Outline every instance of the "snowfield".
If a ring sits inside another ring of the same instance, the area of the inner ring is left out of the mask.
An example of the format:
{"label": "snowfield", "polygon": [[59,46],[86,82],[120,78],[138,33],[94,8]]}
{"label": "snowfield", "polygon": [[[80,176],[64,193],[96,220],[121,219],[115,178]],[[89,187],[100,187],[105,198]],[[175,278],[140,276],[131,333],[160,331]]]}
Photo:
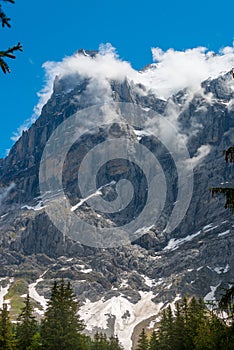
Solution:
{"label": "snowfield", "polygon": [[[37,302],[42,306],[43,310],[46,310],[47,304],[47,299],[45,299],[45,297],[41,295],[39,295],[36,289],[37,284],[43,281],[44,280],[43,277],[46,273],[49,270],[46,270],[36,281],[36,282],[30,284],[28,288],[30,298],[34,299]],[[35,310],[36,312],[36,309]],[[41,314],[41,311],[40,312]]]}
{"label": "snowfield", "polygon": [[197,236],[200,235],[201,231],[198,231],[197,233],[190,235],[187,236],[183,238],[179,239],[173,239],[175,238],[170,239],[170,240],[167,245],[163,250],[170,250],[172,251],[178,249],[180,245],[184,244],[185,243],[190,241]]}
{"label": "snowfield", "polygon": [[8,277],[3,277],[5,278],[0,278],[0,308],[4,307],[3,306],[3,303],[5,303],[9,304],[9,301],[7,300],[5,300],[5,295],[7,295],[9,289],[14,280],[14,278],[9,278],[9,282],[6,286],[7,287],[2,287],[1,282],[7,279],[8,279]]}
{"label": "snowfield", "polygon": [[80,308],[79,314],[86,324],[86,329],[90,331],[96,327],[100,327],[105,330],[108,326],[108,318],[111,316],[115,316],[115,326],[114,333],[118,335],[119,339],[125,350],[131,349],[132,343],[131,337],[134,330],[135,326],[145,319],[147,314],[147,318],[158,314],[163,306],[163,303],[155,304],[152,300],[155,295],[151,292],[144,292],[140,291],[141,299],[135,305],[123,296],[113,297],[111,299],[105,300],[103,298],[96,302],[92,302],[86,299],[86,303]]}

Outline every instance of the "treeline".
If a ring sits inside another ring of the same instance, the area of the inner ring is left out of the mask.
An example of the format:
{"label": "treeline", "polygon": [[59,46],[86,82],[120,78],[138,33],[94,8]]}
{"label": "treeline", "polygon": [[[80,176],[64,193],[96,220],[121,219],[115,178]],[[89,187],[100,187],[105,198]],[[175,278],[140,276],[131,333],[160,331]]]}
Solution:
{"label": "treeline", "polygon": [[[0,350],[123,350],[117,337],[111,337],[108,339],[106,335],[101,333],[96,333],[93,339],[83,333],[85,326],[78,313],[79,305],[71,287],[70,282],[66,283],[62,279],[60,283],[55,281],[51,291],[51,295],[43,318],[39,324],[33,314],[34,309],[28,294],[24,302],[24,306],[18,316],[16,324],[10,321],[7,305],[3,303],[3,307],[0,311]],[[162,311],[160,322],[155,325],[157,329],[148,335],[143,328],[138,340],[136,350],[234,350],[234,285],[225,292],[216,308],[208,308],[202,299],[184,297],[181,301],[177,302],[173,311],[170,305]]]}
{"label": "treeline", "polygon": [[59,283],[55,282],[51,291],[51,295],[45,315],[39,324],[33,314],[33,307],[29,295],[25,298],[24,306],[17,319],[16,325],[10,321],[7,305],[3,303],[3,307],[0,311],[0,350],[90,350],[122,350],[117,337],[112,337],[108,339],[105,334],[97,333],[93,339],[83,333],[85,326],[78,313],[79,305],[71,287],[70,283],[65,283],[63,280]]}
{"label": "treeline", "polygon": [[234,286],[224,294],[219,303],[218,307],[214,307],[210,311],[202,299],[190,298],[185,297],[182,301],[177,302],[174,313],[169,305],[162,313],[161,320],[157,326],[157,330],[148,335],[143,328],[138,340],[137,350],[234,350]]}

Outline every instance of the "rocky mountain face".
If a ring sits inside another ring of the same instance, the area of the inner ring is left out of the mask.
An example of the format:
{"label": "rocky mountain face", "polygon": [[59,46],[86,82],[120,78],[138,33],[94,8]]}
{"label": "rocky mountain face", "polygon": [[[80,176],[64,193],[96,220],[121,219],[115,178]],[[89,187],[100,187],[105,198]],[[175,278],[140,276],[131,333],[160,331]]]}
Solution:
{"label": "rocky mountain face", "polygon": [[[234,257],[233,215],[229,211],[224,209],[224,198],[220,197],[211,198],[209,187],[224,185],[228,186],[232,184],[234,168],[224,161],[222,151],[234,143],[234,81],[228,71],[215,79],[209,79],[203,82],[200,89],[194,93],[185,89],[165,100],[159,99],[142,85],[138,85],[127,79],[120,81],[109,81],[112,101],[135,104],[146,110],[151,109],[166,118],[170,110],[176,111],[180,134],[186,137],[187,147],[190,153],[194,176],[192,198],[185,216],[177,228],[170,233],[165,230],[168,219],[177,199],[178,189],[178,177],[173,158],[157,139],[141,130],[127,129],[128,136],[148,148],[158,159],[165,175],[167,186],[166,202],[157,224],[142,228],[143,235],[130,244],[118,247],[106,248],[86,246],[81,243],[63,235],[52,223],[46,212],[46,204],[41,196],[39,185],[39,170],[41,157],[46,144],[55,129],[76,112],[96,104],[96,99],[88,98],[87,91],[90,80],[77,75],[55,78],[53,93],[43,109],[40,116],[28,131],[24,132],[5,159],[0,159],[0,197],[1,201],[0,214],[0,304],[5,296],[11,306],[11,313],[13,318],[22,302],[21,296],[28,290],[35,303],[35,313],[42,315],[53,279],[63,277],[71,280],[76,294],[82,305],[80,312],[87,325],[87,333],[103,328],[106,333],[117,333],[126,349],[131,349],[132,344],[131,337],[136,326],[143,322],[150,321],[151,326],[162,307],[174,302],[186,293],[212,300],[219,296],[221,287],[225,287],[233,279]],[[68,165],[64,167],[64,182],[65,192],[74,206],[79,198],[79,193],[75,195],[77,184],[77,166],[90,149],[105,139],[105,128],[98,130],[95,135],[84,135],[71,151],[68,158]],[[116,226],[131,219],[130,210],[123,211],[121,218],[108,214],[99,214],[98,218],[85,202],[79,209],[83,217],[101,226]],[[99,187],[111,182],[110,173],[115,175],[114,180],[118,182],[127,164],[121,163],[117,168],[121,170],[119,175],[113,165],[104,167],[99,176]],[[135,190],[141,188],[143,175],[134,173],[131,179]],[[144,189],[132,205],[131,210],[136,213],[144,199]],[[109,187],[109,201],[116,197],[114,182]],[[209,147],[209,152],[199,158],[199,151],[204,145]],[[118,130],[118,125],[112,125],[113,129]]]}

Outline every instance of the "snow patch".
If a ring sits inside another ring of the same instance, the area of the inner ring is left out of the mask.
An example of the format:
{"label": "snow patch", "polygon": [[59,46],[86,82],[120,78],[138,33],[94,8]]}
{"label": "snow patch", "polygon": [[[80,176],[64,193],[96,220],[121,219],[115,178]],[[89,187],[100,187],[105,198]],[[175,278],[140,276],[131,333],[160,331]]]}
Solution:
{"label": "snow patch", "polygon": [[9,289],[14,280],[14,278],[4,277],[5,278],[0,278],[0,285],[1,283],[1,282],[6,280],[9,279],[9,281],[7,285],[5,286],[7,287],[2,287],[2,284],[0,287],[0,308],[2,308],[4,303],[9,304],[10,302],[11,301],[7,300],[4,299],[5,295],[7,295]]}
{"label": "snow patch", "polygon": [[81,264],[76,265],[79,267],[80,267],[80,272],[87,274],[93,271],[92,268],[85,268],[85,265]]}
{"label": "snow patch", "polygon": [[[176,304],[181,298],[180,294],[177,294],[175,298],[171,303],[168,303],[162,307],[160,311],[168,307],[169,306],[170,306],[173,313],[175,312],[176,308]],[[157,317],[153,320],[152,320],[147,328],[150,329],[151,329],[155,328],[155,324],[160,322],[161,320],[161,315],[160,315]]]}
{"label": "snow patch", "polygon": [[149,326],[147,328],[149,329],[153,329],[155,325],[156,321],[157,322],[156,318],[155,320],[150,322]]}
{"label": "snow patch", "polygon": [[223,267],[215,267],[214,270],[217,274],[221,274],[223,271]]}
{"label": "snow patch", "polygon": [[82,272],[86,274],[87,274],[93,271],[90,267],[89,269],[84,269],[80,272]]}
{"label": "snow patch", "polygon": [[128,287],[128,279],[123,279],[122,278],[121,283],[119,287],[120,289]]}
{"label": "snow patch", "polygon": [[162,257],[163,256],[159,255],[154,256],[150,255],[149,258],[153,260],[161,259]]}
{"label": "snow patch", "polygon": [[39,309],[40,308],[34,308],[35,313],[40,314],[38,315],[43,316],[44,315],[44,311]]}
{"label": "snow patch", "polygon": [[207,229],[211,228],[213,224],[212,222],[211,224],[205,225],[203,228],[204,231]]}
{"label": "snow patch", "polygon": [[147,318],[158,314],[164,303],[155,304],[152,299],[155,295],[151,292],[140,292],[141,298],[136,304],[133,304],[123,296],[113,297],[105,301],[103,298],[96,302],[92,302],[86,299],[86,302],[80,309],[79,313],[84,321],[86,325],[87,330],[91,331],[95,327],[100,327],[105,330],[108,326],[108,319],[111,315],[115,317],[115,327],[114,332],[118,337],[125,350],[131,349],[132,343],[131,336],[136,325]]}
{"label": "snow patch", "polygon": [[71,268],[68,266],[67,267],[63,267],[59,270],[61,271],[65,271]]}
{"label": "snow patch", "polygon": [[74,258],[70,258],[65,261],[69,262],[72,261]]}
{"label": "snow patch", "polygon": [[112,181],[109,183],[104,185],[99,188],[93,193],[84,198],[83,198],[74,206],[72,206],[70,210],[73,212],[76,210],[88,200],[92,198],[97,196],[102,195],[102,191],[101,190],[111,185],[117,184],[116,183],[116,181]]}
{"label": "snow patch", "polygon": [[223,272],[223,273],[227,273],[230,269],[230,265],[228,264],[227,264],[224,269]]}
{"label": "snow patch", "polygon": [[157,285],[163,283],[163,280],[158,281],[158,282],[154,279],[152,279],[149,277],[142,274],[141,276],[144,278],[144,282],[148,287],[152,287]]}
{"label": "snow patch", "polygon": [[151,136],[151,135],[148,131],[142,130],[140,130],[134,129],[134,132],[137,137],[138,141],[140,141],[143,137],[147,136]]}
{"label": "snow patch", "polygon": [[228,264],[224,267],[215,267],[214,270],[217,274],[227,273],[230,269],[230,265]]}
{"label": "snow patch", "polygon": [[199,266],[201,267],[197,268],[197,271],[199,271],[205,267],[203,266]]}
{"label": "snow patch", "polygon": [[209,302],[214,301],[214,303],[216,299],[215,298],[215,293],[220,284],[221,283],[217,284],[216,286],[210,286],[210,289],[211,291],[207,293],[205,297],[204,296],[204,301],[207,302]]}
{"label": "snow patch", "polygon": [[149,230],[153,228],[155,226],[153,225],[149,226],[144,226],[135,231],[135,234],[139,234],[139,232],[142,236],[143,235],[149,232]]}
{"label": "snow patch", "polygon": [[43,277],[46,273],[49,270],[47,269],[36,281],[36,282],[29,284],[28,288],[29,292],[29,296],[41,305],[44,311],[46,310],[47,306],[47,302],[48,300],[44,298],[44,296],[38,294],[37,290],[36,289],[37,284],[43,281],[44,280]]}
{"label": "snow patch", "polygon": [[168,243],[168,245],[162,250],[170,250],[172,251],[177,249],[183,244],[190,241],[201,233],[201,231],[198,231],[197,233],[190,235],[187,236],[183,238],[179,239],[172,238]]}
{"label": "snow patch", "polygon": [[204,233],[205,231],[206,233],[215,229],[220,225],[216,225],[218,226],[215,226],[208,228],[205,230],[204,229]]}
{"label": "snow patch", "polygon": [[230,269],[230,265],[228,263],[225,267],[219,266],[220,267],[216,267],[215,266],[214,271],[219,274],[223,273],[227,273]]}
{"label": "snow patch", "polygon": [[43,206],[43,201],[39,201],[39,203],[35,206],[33,206],[25,205],[20,208],[23,209],[25,208],[29,210],[39,211],[45,208],[44,204]]}
{"label": "snow patch", "polygon": [[221,237],[226,235],[230,233],[230,230],[227,230],[223,232],[218,234],[218,237]]}
{"label": "snow patch", "polygon": [[91,194],[85,198],[81,199],[75,206],[72,206],[70,210],[73,212],[79,208],[79,207],[83,205],[83,203],[84,203],[91,198],[95,197],[99,195],[102,195],[102,192],[98,189],[95,193]]}

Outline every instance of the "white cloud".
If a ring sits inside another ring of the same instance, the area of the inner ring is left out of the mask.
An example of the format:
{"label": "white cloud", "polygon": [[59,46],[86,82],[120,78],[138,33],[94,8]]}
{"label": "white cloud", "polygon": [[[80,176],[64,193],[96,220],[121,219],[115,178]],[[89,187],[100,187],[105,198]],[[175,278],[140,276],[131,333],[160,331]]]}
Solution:
{"label": "white cloud", "polygon": [[0,188],[0,206],[2,202],[5,198],[6,198],[12,189],[15,188],[16,184],[15,186],[15,183],[11,183],[7,188]]}
{"label": "white cloud", "polygon": [[42,65],[45,70],[45,84],[42,90],[38,93],[39,101],[35,107],[33,116],[22,125],[12,137],[13,142],[17,140],[21,134],[22,130],[26,130],[29,126],[41,112],[41,110],[50,97],[53,91],[53,85],[55,77],[72,76],[76,75],[82,78],[91,78],[86,93],[93,98],[93,103],[100,102],[107,102],[111,97],[110,80],[122,81],[126,78],[136,83],[140,83],[153,92],[159,97],[166,99],[181,89],[187,87],[194,92],[199,89],[201,82],[210,77],[215,78],[222,72],[230,71],[234,64],[234,47],[225,47],[217,54],[203,47],[199,47],[182,51],[178,51],[171,49],[164,51],[159,48],[152,48],[152,52],[154,63],[146,70],[139,72],[133,69],[130,63],[120,59],[111,44],[101,44],[97,55],[93,57],[79,53],[66,57],[60,62],[46,62]]}
{"label": "white cloud", "polygon": [[[12,134],[11,139],[14,143],[15,142],[19,139],[22,134],[22,132],[28,130],[28,129],[33,122],[35,122],[37,115],[34,114],[31,118],[27,120],[19,127],[17,129],[14,133],[13,131],[13,136]],[[6,150],[8,155],[9,151],[9,150]]]}
{"label": "white cloud", "polygon": [[39,94],[40,99],[35,111],[37,112],[50,96],[52,92],[53,82],[56,76],[61,77],[77,74],[83,78],[90,78],[96,81],[103,82],[109,80],[123,81],[127,77],[133,77],[137,73],[128,62],[120,60],[114,48],[109,44],[100,46],[98,54],[94,57],[90,57],[89,55],[84,55],[81,53],[77,53],[72,56],[66,57],[60,62],[45,62],[43,66],[46,72],[46,84],[43,90]]}
{"label": "white cloud", "polygon": [[220,73],[225,72],[231,69],[234,63],[234,47],[226,47],[218,54],[207,50],[203,47],[194,48],[183,51],[178,51],[171,49],[164,52],[159,48],[153,48],[152,52],[154,63],[150,68],[140,73],[132,68],[129,62],[123,61],[119,58],[114,48],[110,44],[102,45],[99,48],[99,52],[94,58],[78,53],[72,56],[66,57],[60,62],[46,62],[43,66],[46,72],[46,85],[39,94],[39,102],[35,108],[35,113],[39,114],[42,107],[51,95],[53,87],[53,83],[56,76],[62,77],[76,74],[84,78],[91,78],[91,86],[96,84],[104,86],[109,93],[107,81],[112,80],[122,81],[126,78],[137,83],[141,83],[153,91],[160,97],[166,99],[174,93],[186,87],[194,91],[199,89],[201,82],[210,77],[213,78],[217,77]]}
{"label": "white cloud", "polygon": [[39,102],[35,108],[35,113],[39,114],[42,106],[46,103],[52,92],[54,80],[56,76],[62,77],[77,74],[84,78],[91,78],[102,82],[112,80],[122,81],[126,78],[137,83],[141,83],[149,89],[153,90],[157,96],[167,99],[167,98],[181,89],[187,87],[194,91],[200,88],[201,82],[210,77],[213,78],[217,77],[220,73],[228,71],[234,66],[234,47],[226,47],[218,54],[201,47],[179,51],[171,49],[164,52],[159,48],[152,48],[153,59],[155,63],[148,69],[140,73],[132,68],[129,62],[123,61],[119,58],[114,48],[109,44],[104,45],[102,44],[99,49],[99,53],[94,58],[79,53],[66,57],[60,62],[47,62],[43,64],[46,74],[46,84],[39,94]]}
{"label": "white cloud", "polygon": [[156,94],[165,98],[169,97],[172,94],[183,88],[187,87],[194,91],[195,90],[199,89],[201,82],[210,77],[213,78],[217,77],[220,73],[224,73],[232,68],[234,64],[234,47],[226,47],[218,54],[211,51],[207,51],[207,49],[203,47],[196,47],[198,48],[188,49],[184,51],[178,51],[171,49],[164,52],[159,48],[153,48],[152,52],[155,63],[154,69],[152,69],[145,73],[145,76],[151,79],[151,85],[154,87]]}
{"label": "white cloud", "polygon": [[199,147],[195,155],[191,158],[187,159],[187,161],[193,168],[199,164],[209,153],[211,149],[211,146],[209,145],[203,145]]}

